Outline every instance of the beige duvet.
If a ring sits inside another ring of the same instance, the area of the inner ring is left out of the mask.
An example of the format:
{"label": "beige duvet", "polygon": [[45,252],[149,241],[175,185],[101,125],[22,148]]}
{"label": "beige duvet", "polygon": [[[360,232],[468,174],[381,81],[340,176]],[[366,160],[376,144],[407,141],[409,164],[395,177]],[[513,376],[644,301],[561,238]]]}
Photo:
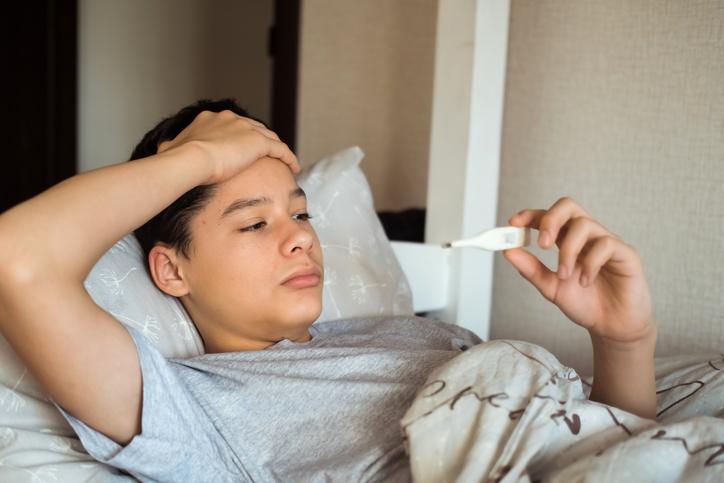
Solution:
{"label": "beige duvet", "polygon": [[500,340],[477,345],[431,373],[401,422],[415,482],[525,482],[532,481],[571,482],[613,482],[724,481],[724,355],[657,359],[657,421],[640,418],[632,414],[586,399],[591,385],[581,380],[574,370],[561,365],[550,353],[540,347],[525,342]]}

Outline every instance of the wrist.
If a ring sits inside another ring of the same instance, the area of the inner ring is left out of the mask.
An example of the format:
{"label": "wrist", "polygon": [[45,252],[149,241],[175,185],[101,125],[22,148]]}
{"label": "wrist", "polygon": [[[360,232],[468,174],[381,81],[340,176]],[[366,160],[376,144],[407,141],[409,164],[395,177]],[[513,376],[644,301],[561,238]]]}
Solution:
{"label": "wrist", "polygon": [[625,374],[636,374],[640,375],[647,374],[653,375],[654,360],[656,343],[656,330],[652,323],[650,331],[645,335],[634,340],[613,340],[591,334],[591,338],[593,353],[594,378],[604,379],[602,375],[607,374],[606,380],[613,374],[618,374],[621,378]]}
{"label": "wrist", "polygon": [[189,141],[163,152],[158,155],[163,156],[165,155],[179,157],[191,167],[200,181],[194,184],[195,186],[213,184],[218,177],[217,166],[210,151],[200,141]]}
{"label": "wrist", "polygon": [[617,354],[623,356],[627,354],[653,354],[655,350],[657,335],[656,326],[652,320],[643,331],[624,340],[614,339],[608,338],[589,331],[594,353],[599,352]]}

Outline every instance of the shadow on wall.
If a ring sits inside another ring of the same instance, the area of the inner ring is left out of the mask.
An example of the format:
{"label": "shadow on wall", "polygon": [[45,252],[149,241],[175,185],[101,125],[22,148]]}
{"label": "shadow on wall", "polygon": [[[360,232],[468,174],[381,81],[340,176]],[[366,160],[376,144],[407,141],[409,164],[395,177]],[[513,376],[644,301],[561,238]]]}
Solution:
{"label": "shadow on wall", "polygon": [[[205,92],[227,93],[237,93],[239,103],[251,114],[269,124],[271,120],[271,111],[272,60],[269,56],[268,44],[269,30],[274,20],[274,0],[216,0],[210,4],[214,8],[202,8],[199,12],[201,46],[198,53],[199,75],[198,81]],[[241,23],[245,19],[254,20]]]}

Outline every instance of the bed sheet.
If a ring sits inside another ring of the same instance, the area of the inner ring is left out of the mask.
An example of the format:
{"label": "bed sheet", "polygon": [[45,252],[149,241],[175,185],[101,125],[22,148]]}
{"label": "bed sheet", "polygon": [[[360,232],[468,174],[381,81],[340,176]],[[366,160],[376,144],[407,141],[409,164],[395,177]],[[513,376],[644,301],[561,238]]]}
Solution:
{"label": "bed sheet", "polygon": [[717,355],[680,357],[657,360],[657,421],[645,419],[615,408],[587,400],[590,388],[574,370],[560,364],[554,356],[539,346],[519,341],[497,340],[475,346],[433,372],[401,421],[407,451],[410,456],[413,477],[419,482],[475,482],[488,481],[511,482],[547,481],[556,482],[665,481],[724,481],[724,376],[724,357]]}

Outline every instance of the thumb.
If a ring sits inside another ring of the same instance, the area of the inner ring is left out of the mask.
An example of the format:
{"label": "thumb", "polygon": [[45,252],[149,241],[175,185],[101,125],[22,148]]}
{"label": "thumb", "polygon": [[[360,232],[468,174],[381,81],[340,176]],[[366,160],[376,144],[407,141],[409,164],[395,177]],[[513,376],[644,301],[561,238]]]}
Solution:
{"label": "thumb", "polygon": [[522,276],[532,284],[546,299],[551,300],[554,298],[558,287],[559,280],[556,274],[548,269],[537,257],[523,249],[517,248],[503,251],[504,256]]}

